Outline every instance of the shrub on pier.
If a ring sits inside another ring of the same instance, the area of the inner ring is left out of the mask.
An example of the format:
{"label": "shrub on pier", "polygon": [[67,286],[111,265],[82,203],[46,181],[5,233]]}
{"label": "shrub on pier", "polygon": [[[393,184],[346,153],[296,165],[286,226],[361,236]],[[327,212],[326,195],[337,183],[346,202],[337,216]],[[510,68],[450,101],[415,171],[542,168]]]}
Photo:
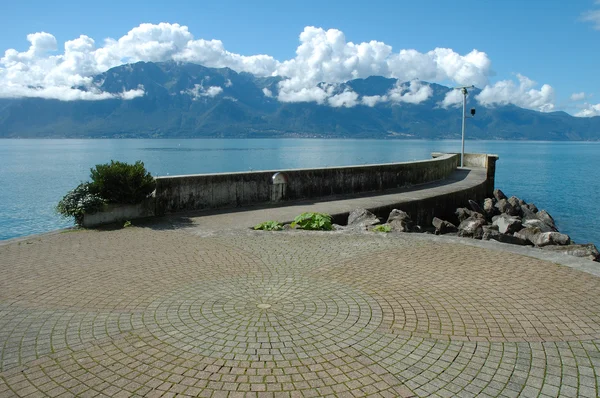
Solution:
{"label": "shrub on pier", "polygon": [[91,180],[90,187],[91,191],[107,201],[108,203],[131,204],[141,203],[146,198],[154,191],[156,184],[154,179],[150,173],[145,169],[143,162],[139,161],[132,164],[111,160],[110,163],[97,165],[91,169]]}

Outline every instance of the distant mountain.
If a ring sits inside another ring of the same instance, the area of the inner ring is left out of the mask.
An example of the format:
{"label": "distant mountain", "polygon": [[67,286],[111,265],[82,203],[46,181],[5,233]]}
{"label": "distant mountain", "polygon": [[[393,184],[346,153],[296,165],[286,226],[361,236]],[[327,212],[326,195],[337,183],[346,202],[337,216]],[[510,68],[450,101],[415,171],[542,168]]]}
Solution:
{"label": "distant mountain", "polygon": [[[119,66],[94,77],[94,82],[102,91],[117,94],[143,87],[146,95],[129,100],[115,99],[91,101],[63,101],[34,98],[0,99],[0,137],[286,137],[420,138],[459,138],[461,133],[460,110],[455,108],[444,109],[438,106],[450,88],[430,83],[432,94],[427,100],[417,104],[407,103],[379,102],[375,106],[357,105],[351,108],[322,105],[312,102],[285,103],[277,100],[279,77],[259,77],[246,73],[238,73],[228,68],[215,69],[189,63],[166,62],[162,63],[141,62]],[[478,107],[471,94],[469,107],[477,107],[476,117],[468,120],[467,132],[470,139],[561,140],[600,140],[600,118],[576,118],[563,112],[543,113],[511,105],[492,108]],[[373,76],[368,78],[352,80],[334,87],[335,93],[354,91],[361,99],[365,96],[382,96],[398,85],[395,79]]]}

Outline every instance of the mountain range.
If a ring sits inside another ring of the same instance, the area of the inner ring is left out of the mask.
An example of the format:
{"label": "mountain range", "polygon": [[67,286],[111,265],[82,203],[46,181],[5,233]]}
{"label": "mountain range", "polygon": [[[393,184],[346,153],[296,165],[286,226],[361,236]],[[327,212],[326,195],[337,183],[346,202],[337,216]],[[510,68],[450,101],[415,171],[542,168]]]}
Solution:
{"label": "mountain range", "polygon": [[[461,138],[461,109],[439,107],[450,88],[438,84],[421,82],[430,86],[433,93],[421,103],[382,101],[371,107],[360,104],[350,107],[335,107],[314,102],[282,102],[277,99],[280,77],[258,77],[248,73],[238,73],[228,68],[210,68],[190,63],[162,62],[163,63],[141,62],[118,66],[94,77],[94,87],[116,96],[126,91],[144,89],[144,95],[131,99],[115,98],[91,101],[87,100],[65,101],[37,98],[0,98],[0,137],[103,138],[270,137],[421,138],[434,139]],[[541,140],[600,140],[600,117],[578,118],[563,112],[544,113],[508,105],[489,108],[478,105],[474,99],[479,90],[474,88],[470,93],[468,106],[477,108],[476,116],[467,122],[468,139]],[[336,92],[354,91],[359,97],[385,95],[401,84],[395,79],[373,76],[365,79],[357,79],[329,87]]]}

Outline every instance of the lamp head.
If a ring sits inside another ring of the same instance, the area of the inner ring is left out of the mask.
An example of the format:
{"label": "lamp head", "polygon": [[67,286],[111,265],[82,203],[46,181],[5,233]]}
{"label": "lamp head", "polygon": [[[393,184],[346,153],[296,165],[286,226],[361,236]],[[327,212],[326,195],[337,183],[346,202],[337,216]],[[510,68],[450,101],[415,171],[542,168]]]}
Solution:
{"label": "lamp head", "polygon": [[476,112],[476,109],[475,108],[471,108],[470,112],[472,116],[474,116]]}

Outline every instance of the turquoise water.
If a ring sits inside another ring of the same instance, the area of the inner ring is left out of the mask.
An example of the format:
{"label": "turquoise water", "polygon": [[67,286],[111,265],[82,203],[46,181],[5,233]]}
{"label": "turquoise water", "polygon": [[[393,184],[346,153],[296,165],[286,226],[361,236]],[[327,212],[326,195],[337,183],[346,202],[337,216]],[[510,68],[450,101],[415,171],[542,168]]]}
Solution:
{"label": "turquoise water", "polygon": [[[54,213],[54,206],[65,193],[89,177],[89,169],[96,164],[108,162],[112,159],[130,162],[141,159],[154,176],[223,172],[283,169],[393,162],[428,159],[433,151],[460,151],[460,141],[391,140],[258,139],[152,140],[10,140],[0,140],[0,240],[53,230],[73,225],[71,221],[62,219]],[[561,231],[569,234],[577,242],[593,242],[600,246],[597,197],[600,191],[600,143],[475,141],[467,141],[465,151],[495,153],[501,157],[497,164],[496,185],[508,195],[515,195],[548,211],[554,216]]]}

